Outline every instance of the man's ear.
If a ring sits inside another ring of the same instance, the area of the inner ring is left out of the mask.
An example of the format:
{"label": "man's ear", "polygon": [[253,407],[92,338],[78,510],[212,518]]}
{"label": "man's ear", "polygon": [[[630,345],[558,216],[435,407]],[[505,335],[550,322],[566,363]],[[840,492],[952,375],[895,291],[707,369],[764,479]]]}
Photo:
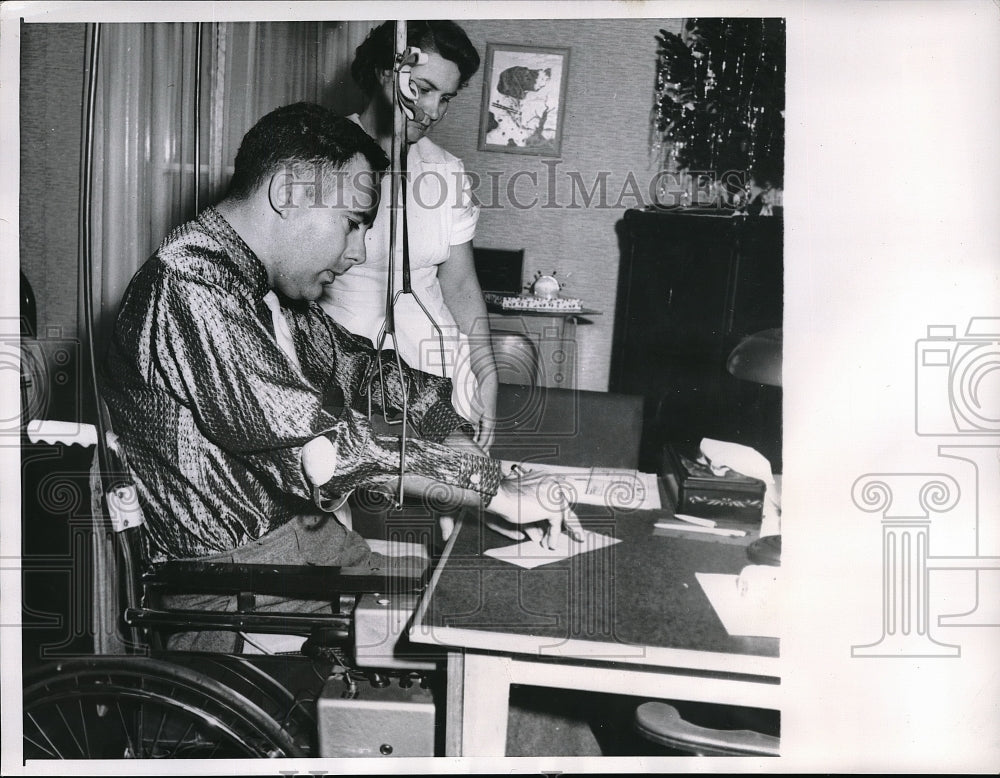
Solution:
{"label": "man's ear", "polygon": [[292,177],[288,170],[279,170],[272,174],[268,187],[268,197],[270,206],[282,219],[287,218],[289,209],[297,207],[293,199],[293,194],[295,187],[291,185]]}

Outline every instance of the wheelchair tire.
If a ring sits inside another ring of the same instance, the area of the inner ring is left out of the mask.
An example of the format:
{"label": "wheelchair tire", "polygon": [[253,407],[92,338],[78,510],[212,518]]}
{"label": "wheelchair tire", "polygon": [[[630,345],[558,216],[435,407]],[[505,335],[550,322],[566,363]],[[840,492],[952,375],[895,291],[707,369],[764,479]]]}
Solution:
{"label": "wheelchair tire", "polygon": [[23,759],[216,758],[300,757],[304,755],[292,736],[259,706],[215,680],[188,667],[148,657],[96,657],[58,662],[37,669],[25,679],[23,707]]}

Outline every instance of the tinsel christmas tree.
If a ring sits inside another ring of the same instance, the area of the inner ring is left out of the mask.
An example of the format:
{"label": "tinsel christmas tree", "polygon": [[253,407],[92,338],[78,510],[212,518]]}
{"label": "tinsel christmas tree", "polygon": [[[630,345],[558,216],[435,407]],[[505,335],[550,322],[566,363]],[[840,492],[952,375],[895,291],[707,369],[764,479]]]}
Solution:
{"label": "tinsel christmas tree", "polygon": [[685,37],[659,30],[657,81],[653,115],[653,148],[671,154],[673,169],[713,173],[732,188],[735,181],[752,179],[760,189],[781,188],[783,181],[785,66],[785,25],[783,19],[692,18],[687,22]]}

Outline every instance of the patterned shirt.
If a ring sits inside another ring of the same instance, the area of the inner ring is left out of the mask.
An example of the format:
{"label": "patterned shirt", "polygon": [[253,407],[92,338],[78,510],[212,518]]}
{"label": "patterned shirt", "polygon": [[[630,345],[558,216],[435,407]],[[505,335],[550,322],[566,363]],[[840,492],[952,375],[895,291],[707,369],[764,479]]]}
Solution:
{"label": "patterned shirt", "polygon": [[[191,558],[224,552],[257,539],[296,516],[318,513],[300,458],[302,445],[324,434],[336,446],[336,474],[322,488],[324,499],[333,499],[358,487],[371,486],[399,472],[399,438],[376,433],[369,421],[365,376],[372,372],[371,404],[374,410],[398,416],[402,405],[400,373],[393,352],[381,352],[382,370],[378,371],[372,344],[337,325],[316,303],[282,301],[282,312],[292,334],[299,365],[283,352],[274,335],[271,313],[262,300],[269,291],[265,267],[216,209],[209,208],[193,221],[175,229],[137,273],[123,298],[102,380],[102,393],[144,505],[152,560]],[[496,492],[500,479],[499,461],[459,452],[440,443],[455,429],[469,427],[451,406],[451,381],[403,366],[402,383],[408,395],[409,428],[416,436],[407,440],[405,471],[480,493],[486,503]]]}

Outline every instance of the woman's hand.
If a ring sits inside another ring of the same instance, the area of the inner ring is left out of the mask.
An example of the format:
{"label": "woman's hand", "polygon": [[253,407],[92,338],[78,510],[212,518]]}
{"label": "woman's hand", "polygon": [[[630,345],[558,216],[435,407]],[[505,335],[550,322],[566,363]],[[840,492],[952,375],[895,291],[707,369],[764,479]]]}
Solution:
{"label": "woman's hand", "polygon": [[498,375],[495,369],[486,370],[477,380],[478,386],[475,408],[480,417],[474,420],[477,430],[473,440],[487,453],[492,446],[495,437],[496,421],[496,410],[498,387]]}
{"label": "woman's hand", "polygon": [[544,547],[554,550],[557,535],[564,531],[574,542],[583,542],[584,531],[558,479],[549,474],[526,471],[515,465],[510,476],[501,481],[498,491],[485,509],[496,514],[512,524],[521,526],[544,522],[547,526],[538,541]]}

